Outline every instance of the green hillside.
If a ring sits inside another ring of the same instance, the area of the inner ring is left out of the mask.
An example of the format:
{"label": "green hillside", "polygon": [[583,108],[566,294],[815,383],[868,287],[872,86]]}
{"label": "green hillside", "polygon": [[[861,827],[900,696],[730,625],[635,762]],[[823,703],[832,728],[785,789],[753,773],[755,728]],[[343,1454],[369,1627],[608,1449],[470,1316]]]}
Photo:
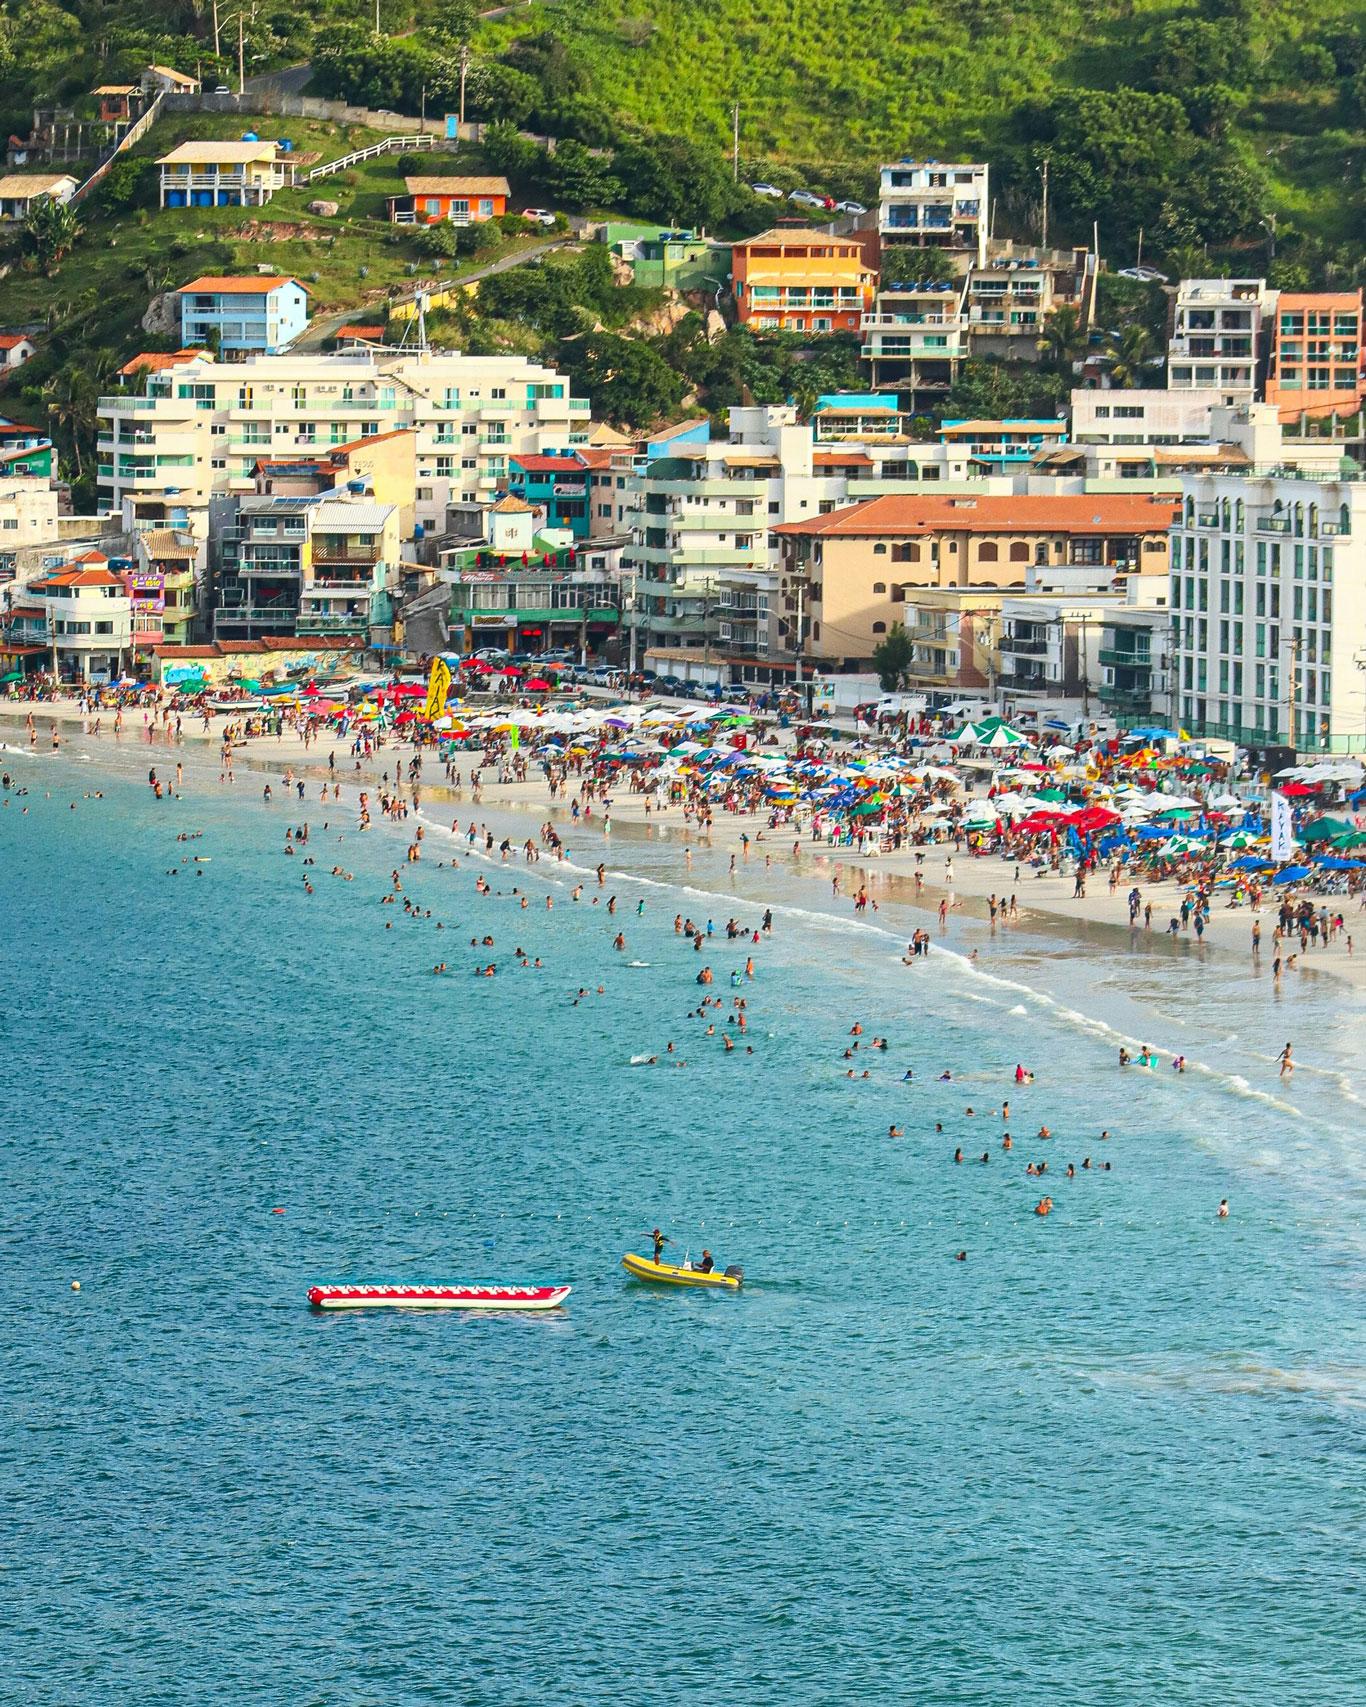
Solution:
{"label": "green hillside", "polygon": [[742,158],[747,168],[771,172],[788,162],[839,188],[883,159],[901,155],[988,158],[996,165],[1001,226],[1027,228],[1036,215],[1039,160],[1051,155],[1056,216],[1067,233],[1084,239],[1098,219],[1103,241],[1126,259],[1142,223],[1165,247],[1250,245],[1264,241],[1267,214],[1287,223],[1282,258],[1300,258],[1310,281],[1360,268],[1366,236],[1366,15],[1356,0],[1327,0],[1315,7],[1265,0],[810,0],[677,0],[649,9],[632,0],[565,0],[482,25],[475,41],[485,54],[535,74],[542,90],[532,121],[579,132],[631,122],[729,145],[733,102],[740,106]]}

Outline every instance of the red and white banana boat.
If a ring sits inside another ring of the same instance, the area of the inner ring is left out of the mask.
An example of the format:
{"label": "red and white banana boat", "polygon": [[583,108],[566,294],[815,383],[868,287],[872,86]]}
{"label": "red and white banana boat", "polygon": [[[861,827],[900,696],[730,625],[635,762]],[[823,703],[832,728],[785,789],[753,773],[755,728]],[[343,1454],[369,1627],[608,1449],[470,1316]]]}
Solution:
{"label": "red and white banana boat", "polygon": [[308,1302],[315,1308],[325,1310],[378,1308],[542,1311],[561,1307],[572,1289],[566,1284],[387,1283],[317,1283],[308,1290]]}

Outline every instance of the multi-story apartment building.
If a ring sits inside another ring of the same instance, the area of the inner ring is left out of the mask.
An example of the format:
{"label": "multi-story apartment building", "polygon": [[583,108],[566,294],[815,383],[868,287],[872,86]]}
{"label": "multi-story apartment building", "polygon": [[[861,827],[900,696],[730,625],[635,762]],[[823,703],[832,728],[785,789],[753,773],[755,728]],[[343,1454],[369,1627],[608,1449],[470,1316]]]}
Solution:
{"label": "multi-story apartment building", "polygon": [[24,588],[20,607],[41,612],[33,625],[47,651],[47,661],[63,681],[108,681],[121,674],[132,647],[132,607],[124,576],[113,569],[109,557],[93,551],[37,575]]}
{"label": "multi-story apartment building", "polygon": [[1099,700],[1102,708],[1123,725],[1167,723],[1173,714],[1171,690],[1172,676],[1173,627],[1169,601],[1169,585],[1162,588],[1159,597],[1140,602],[1138,581],[1128,584],[1125,601],[1104,614],[1098,660],[1100,668]]}
{"label": "multi-story apartment building", "polygon": [[289,344],[305,330],[308,320],[308,288],[292,277],[278,276],[202,276],[191,281],[177,292],[181,314],[181,340],[184,347],[210,347],[215,338],[223,355],[273,354]]}
{"label": "multi-story apartment building", "polygon": [[924,589],[974,594],[984,610],[998,609],[1001,590],[1023,590],[1049,573],[1043,592],[1075,571],[1084,585],[1122,587],[1127,575],[1162,576],[1167,568],[1167,534],[1176,506],[1142,495],[1033,494],[949,495],[918,493],[877,498],[776,528],[785,578],[805,584],[809,621],[804,630],[805,649],[812,657],[850,667],[865,664],[893,624],[906,621],[906,605]]}
{"label": "multi-story apartment building", "polygon": [[1269,363],[1265,387],[1265,402],[1278,406],[1283,421],[1358,413],[1366,401],[1366,349],[1363,345],[1363,291],[1359,290],[1334,293],[1281,292],[1271,319],[1272,331]]}
{"label": "multi-story apartment building", "polygon": [[1063,252],[1003,242],[990,242],[986,261],[972,267],[967,276],[963,310],[970,353],[975,357],[992,357],[1033,362],[1040,358],[1039,341],[1050,315],[1064,305],[1075,310],[1083,333],[1094,323],[1097,267],[1095,254],[1085,247]]}
{"label": "multi-story apartment building", "polygon": [[816,334],[857,331],[864,314],[872,305],[878,278],[865,259],[863,246],[855,239],[828,235],[803,224],[776,227],[752,239],[734,244],[732,252],[732,286],[739,323],[761,328]]}
{"label": "multi-story apartment building", "polygon": [[1173,390],[1210,389],[1233,393],[1244,401],[1256,394],[1267,317],[1273,309],[1276,295],[1261,278],[1182,279],[1177,290],[1172,333],[1168,349],[1168,387]]}
{"label": "multi-story apartment building", "polygon": [[912,489],[929,480],[968,484],[966,456],[939,445],[913,443],[889,395],[821,397],[811,425],[798,424],[792,407],[731,409],[727,441],[673,444],[667,456],[652,459],[635,481],[636,506],[630,564],[636,574],[636,599],[627,619],[656,664],[676,662],[670,655],[682,653],[727,667],[734,679],[764,681],[794,670],[803,590],[786,585],[775,526],[829,512],[857,497]]}
{"label": "multi-story apartment building", "polygon": [[862,355],[869,363],[874,388],[890,387],[907,395],[913,405],[930,403],[950,389],[968,352],[963,279],[951,283],[923,281],[901,275],[915,270],[903,264],[914,252],[884,251],[882,283],[872,310],[862,318]]}
{"label": "multi-story apartment building", "polygon": [[242,363],[197,361],[148,373],[145,396],[125,393],[100,398],[97,461],[101,505],[123,509],[129,527],[176,528],[206,538],[211,497],[254,491],[254,469],[263,459],[319,455],[407,428],[414,432],[414,524],[441,530],[450,502],[490,496],[506,482],[510,456],[564,448],[585,441],[590,405],[570,396],[569,382],[553,369],[517,356],[474,357],[454,353],[369,350],[337,354],[261,357]]}
{"label": "multi-story apartment building", "polygon": [[397,572],[400,551],[399,512],[395,506],[376,503],[368,494],[342,490],[311,497],[260,495],[243,498],[229,505],[215,543],[218,555],[213,632],[215,641],[253,640],[273,636],[349,635],[364,643],[373,627],[386,624],[390,580]]}
{"label": "multi-story apartment building", "polygon": [[985,164],[903,160],[881,167],[878,231],[885,249],[894,245],[963,249],[976,256],[978,266],[985,264],[989,208],[989,167]]}
{"label": "multi-story apartment building", "polygon": [[1303,751],[1366,751],[1366,715],[1361,666],[1366,657],[1366,482],[1361,477],[1317,478],[1279,468],[1264,474],[1189,476],[1183,483],[1181,506],[1171,534],[1176,717],[1195,733],[1225,738],[1253,747],[1287,744]]}
{"label": "multi-story apartment building", "polygon": [[931,267],[919,246],[899,245],[884,237],[877,301],[862,320],[863,356],[870,362],[875,386],[895,386],[915,408],[931,403],[949,389],[966,357],[996,357],[1033,362],[1041,359],[1040,340],[1050,314],[1064,305],[1074,308],[1083,331],[1094,323],[1096,258],[1089,250],[1057,251],[988,239],[983,234],[979,250],[949,248]]}

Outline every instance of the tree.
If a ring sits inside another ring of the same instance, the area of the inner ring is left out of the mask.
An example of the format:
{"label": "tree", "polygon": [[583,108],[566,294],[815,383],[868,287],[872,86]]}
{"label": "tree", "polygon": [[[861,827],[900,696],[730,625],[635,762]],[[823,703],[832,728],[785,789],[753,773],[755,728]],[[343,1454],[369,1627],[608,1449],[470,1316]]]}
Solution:
{"label": "tree", "polygon": [[1113,385],[1122,388],[1136,388],[1142,386],[1152,375],[1150,336],[1144,326],[1135,322],[1109,334],[1107,338],[1110,377]]}
{"label": "tree", "polygon": [[69,446],[75,465],[76,479],[81,480],[84,474],[82,443],[93,440],[97,418],[98,396],[97,385],[79,363],[72,362],[57,371],[42,389],[48,414],[57,430],[57,436]]}
{"label": "tree", "polygon": [[913,644],[903,624],[893,623],[886,635],[873,650],[872,663],[883,690],[887,692],[895,691],[903,685],[914,657]]}
{"label": "tree", "polygon": [[580,211],[592,207],[600,207],[618,200],[622,192],[621,184],[612,176],[606,160],[594,154],[579,141],[561,140],[546,162],[544,177],[547,190],[554,204]]}
{"label": "tree", "polygon": [[576,390],[589,396],[595,413],[620,426],[646,426],[677,408],[684,394],[684,382],[649,345],[609,333],[597,333],[566,340],[559,347],[559,361],[573,376]]}
{"label": "tree", "polygon": [[1036,342],[1046,364],[1056,372],[1070,376],[1075,362],[1084,356],[1087,345],[1087,337],[1078,308],[1069,303],[1060,303],[1045,319],[1041,336]]}
{"label": "tree", "polygon": [[23,226],[22,237],[25,250],[34,255],[45,272],[49,273],[70,250],[82,228],[76,209],[49,196],[41,196],[30,204]]}
{"label": "tree", "polygon": [[734,187],[717,151],[677,136],[657,136],[630,140],[615,151],[612,162],[613,175],[620,181],[632,207],[645,216],[699,228],[710,227],[723,218],[734,198]]}

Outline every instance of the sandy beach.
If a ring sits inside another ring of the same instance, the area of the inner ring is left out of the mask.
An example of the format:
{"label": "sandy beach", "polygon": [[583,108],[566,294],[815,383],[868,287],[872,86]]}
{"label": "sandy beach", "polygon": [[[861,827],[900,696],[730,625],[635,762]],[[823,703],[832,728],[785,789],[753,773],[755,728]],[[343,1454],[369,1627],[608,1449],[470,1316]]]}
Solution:
{"label": "sandy beach", "polygon": [[[963,920],[990,921],[990,896],[1000,903],[995,931],[1027,937],[1030,932],[1063,932],[1110,956],[1136,947],[1190,962],[1193,977],[1211,955],[1253,966],[1253,920],[1261,922],[1260,963],[1269,971],[1279,895],[1265,897],[1260,909],[1216,903],[1201,942],[1190,927],[1167,935],[1186,891],[1177,883],[1140,883],[1139,929],[1130,930],[1128,899],[1134,881],[1122,876],[1112,893],[1105,868],[1091,874],[1084,897],[1075,895],[1073,876],[1036,872],[1010,858],[955,850],[951,843],[866,853],[814,840],[809,827],[767,829],[765,811],[730,813],[718,807],[711,829],[702,833],[680,805],[662,805],[624,786],[610,794],[610,831],[600,802],[589,819],[573,823],[567,800],[553,801],[535,760],[526,781],[502,781],[486,766],[477,806],[468,785],[450,788],[431,749],[426,749],[426,772],[419,789],[424,810],[450,808],[453,821],[508,809],[554,823],[575,852],[593,864],[609,855],[612,838],[667,835],[696,850],[699,873],[706,862],[757,873],[767,861],[810,879],[826,911],[850,911],[862,886],[871,907],[891,902],[922,912],[932,940],[951,944]],[[63,747],[75,738],[128,751],[140,746],[165,777],[177,751],[214,764],[228,716],[216,715],[207,731],[200,716],[183,717],[179,742],[140,708],[125,709],[122,733],[114,734],[112,712],[103,712],[98,736],[75,700],[52,703],[0,702],[0,737],[13,747],[29,747],[28,718],[33,717],[36,752],[51,752],[54,725]],[[245,774],[292,775],[310,784],[335,775],[347,805],[361,788],[411,796],[401,777],[416,748],[391,734],[369,758],[354,759],[347,741],[323,737],[306,746],[301,732],[287,725],[279,736],[255,736],[238,745],[233,760],[239,788]],[[1313,948],[1285,972],[1285,985],[1306,974],[1330,976],[1366,988],[1366,936],[1361,956],[1355,953],[1354,925],[1366,926],[1366,898],[1341,897],[1346,927],[1330,945]],[[456,769],[467,779],[477,756],[471,752],[456,754]],[[940,901],[948,901],[947,918],[939,923]],[[1151,904],[1151,927],[1143,927],[1144,909]]]}

